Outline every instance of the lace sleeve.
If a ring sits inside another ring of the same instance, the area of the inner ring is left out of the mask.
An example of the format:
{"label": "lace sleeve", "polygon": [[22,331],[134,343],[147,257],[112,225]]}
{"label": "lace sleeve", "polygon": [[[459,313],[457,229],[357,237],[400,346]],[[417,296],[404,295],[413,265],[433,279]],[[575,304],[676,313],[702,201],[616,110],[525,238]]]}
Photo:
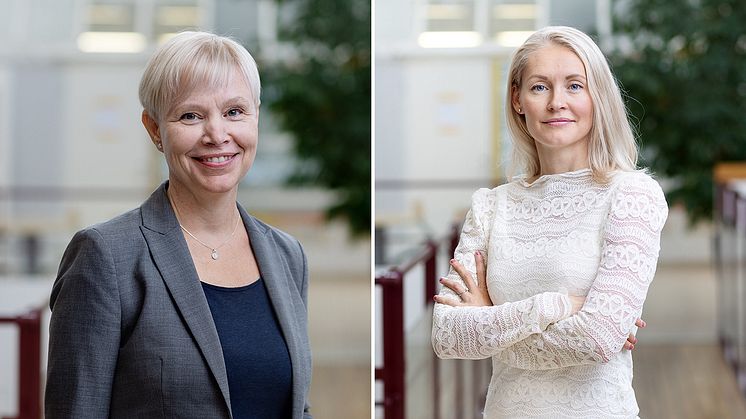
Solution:
{"label": "lace sleeve", "polygon": [[[541,333],[549,324],[569,316],[572,307],[566,295],[554,292],[545,292],[524,300],[486,307],[456,307],[435,303],[433,315],[432,344],[436,354],[441,358],[480,359],[496,355],[501,350],[533,334]],[[476,279],[474,253],[479,250],[487,258],[487,242],[495,208],[495,190],[480,189],[472,198],[472,207],[466,217],[457,248],[454,257],[468,269]],[[440,294],[455,299],[459,299],[448,287],[442,287]],[[448,277],[461,282],[460,276],[451,268]]]}
{"label": "lace sleeve", "polygon": [[577,314],[550,325],[542,333],[531,336],[499,354],[500,360],[514,367],[536,370],[553,369],[576,365],[608,362],[612,356],[621,351],[626,340],[641,312],[648,288],[656,269],[661,231],[667,217],[668,209],[664,196],[658,183],[646,176],[621,183],[614,196],[603,236],[601,259],[597,276],[587,296],[584,306]]}

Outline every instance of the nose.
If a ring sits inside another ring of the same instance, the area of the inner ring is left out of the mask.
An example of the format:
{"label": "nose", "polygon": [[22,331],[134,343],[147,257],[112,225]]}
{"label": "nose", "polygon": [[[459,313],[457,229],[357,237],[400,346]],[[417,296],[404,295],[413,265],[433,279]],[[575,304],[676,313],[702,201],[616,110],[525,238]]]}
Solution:
{"label": "nose", "polygon": [[226,123],[220,115],[216,117],[210,117],[204,125],[204,131],[202,140],[204,144],[211,145],[216,145],[228,142],[229,137]]}
{"label": "nose", "polygon": [[553,111],[564,109],[566,108],[566,101],[565,92],[561,89],[553,89],[550,99],[547,106],[548,110]]}

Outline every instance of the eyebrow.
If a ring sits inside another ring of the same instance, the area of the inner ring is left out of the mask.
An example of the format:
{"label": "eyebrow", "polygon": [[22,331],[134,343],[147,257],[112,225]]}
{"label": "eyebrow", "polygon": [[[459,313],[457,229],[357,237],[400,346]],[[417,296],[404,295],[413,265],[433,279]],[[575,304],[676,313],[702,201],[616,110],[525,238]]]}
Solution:
{"label": "eyebrow", "polygon": [[[565,77],[565,80],[579,79],[586,80],[586,78],[583,74],[574,73]],[[549,80],[549,77],[539,74],[533,74],[535,75],[531,75],[526,79],[529,80],[535,78],[541,80]]]}
{"label": "eyebrow", "polygon": [[[238,104],[246,106],[252,106],[252,101],[242,96],[236,96],[223,101],[223,106],[235,104]],[[173,107],[174,111],[180,111],[184,109],[200,109],[204,107],[202,105],[194,102],[182,102]]]}
{"label": "eyebrow", "polygon": [[251,101],[246,98],[242,96],[236,96],[225,101],[224,103],[236,103],[247,104],[251,104]]}

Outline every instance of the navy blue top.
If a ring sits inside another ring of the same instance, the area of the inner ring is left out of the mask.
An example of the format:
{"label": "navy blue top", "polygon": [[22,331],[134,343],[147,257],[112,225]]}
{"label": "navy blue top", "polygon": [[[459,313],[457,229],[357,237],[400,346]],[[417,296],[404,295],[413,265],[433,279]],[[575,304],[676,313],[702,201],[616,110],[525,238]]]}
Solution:
{"label": "navy blue top", "polygon": [[229,386],[231,408],[234,419],[283,419],[291,417],[292,403],[292,369],[288,349],[262,279],[243,287],[229,288],[202,283],[203,288],[216,326],[223,352]]}

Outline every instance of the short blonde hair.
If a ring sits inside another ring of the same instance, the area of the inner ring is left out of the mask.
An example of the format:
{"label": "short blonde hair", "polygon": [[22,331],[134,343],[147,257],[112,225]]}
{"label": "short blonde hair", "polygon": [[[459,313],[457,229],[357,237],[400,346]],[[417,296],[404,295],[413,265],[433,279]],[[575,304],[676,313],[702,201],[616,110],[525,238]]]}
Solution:
{"label": "short blonde hair", "polygon": [[510,66],[507,83],[506,116],[508,128],[513,138],[513,172],[522,171],[530,178],[542,174],[534,139],[529,134],[524,116],[517,113],[511,105],[513,90],[521,88],[522,77],[530,55],[543,47],[553,44],[564,47],[574,53],[582,62],[586,72],[588,92],[593,106],[593,117],[588,152],[589,165],[594,179],[605,182],[612,171],[618,170],[631,171],[637,168],[638,151],[632,127],[629,121],[621,92],[604,55],[590,37],[575,28],[560,26],[553,26],[544,28],[534,33],[515,52]]}
{"label": "short blonde hair", "polygon": [[158,120],[169,111],[183,95],[197,88],[219,88],[225,86],[237,68],[243,76],[252,93],[254,105],[258,108],[260,103],[260,79],[255,61],[248,51],[233,39],[205,32],[184,31],[176,35],[159,48],[148,62],[139,86],[139,98],[144,109],[153,119]]}

